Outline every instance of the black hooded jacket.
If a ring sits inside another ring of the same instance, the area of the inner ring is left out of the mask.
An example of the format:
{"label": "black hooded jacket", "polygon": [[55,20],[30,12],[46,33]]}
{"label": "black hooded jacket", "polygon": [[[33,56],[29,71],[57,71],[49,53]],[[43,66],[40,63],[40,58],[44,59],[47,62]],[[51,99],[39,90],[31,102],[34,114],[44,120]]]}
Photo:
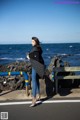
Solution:
{"label": "black hooded jacket", "polygon": [[37,61],[41,63],[42,64],[44,64],[44,61],[42,57],[42,49],[40,47],[34,46],[30,52],[29,55],[30,59],[36,60]]}
{"label": "black hooded jacket", "polygon": [[44,74],[44,68],[45,70],[44,61],[42,57],[42,49],[40,47],[34,46],[30,52],[29,54],[31,65],[32,63],[32,66],[36,71],[39,76],[39,77],[43,78]]}

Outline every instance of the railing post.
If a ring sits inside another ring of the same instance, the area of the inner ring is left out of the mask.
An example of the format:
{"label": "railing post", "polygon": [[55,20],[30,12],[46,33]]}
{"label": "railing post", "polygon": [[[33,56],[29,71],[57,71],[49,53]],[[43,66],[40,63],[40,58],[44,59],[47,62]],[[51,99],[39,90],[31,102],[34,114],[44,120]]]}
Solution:
{"label": "railing post", "polygon": [[57,95],[58,91],[58,82],[56,69],[54,71],[54,76],[55,88],[55,92]]}
{"label": "railing post", "polygon": [[[13,75],[11,76],[18,75],[23,75],[25,79],[26,92],[27,97],[29,94],[28,86],[29,84],[28,75],[24,72],[20,71],[22,72],[18,72],[14,71],[16,72],[0,72],[0,76],[5,76],[10,75],[8,76]],[[16,85],[17,87],[17,84]]]}
{"label": "railing post", "polygon": [[55,79],[55,91],[57,95],[58,92],[58,79]]}
{"label": "railing post", "polygon": [[24,71],[23,73],[25,80],[26,93],[26,96],[29,96],[29,92],[28,87],[29,83],[28,76]]}

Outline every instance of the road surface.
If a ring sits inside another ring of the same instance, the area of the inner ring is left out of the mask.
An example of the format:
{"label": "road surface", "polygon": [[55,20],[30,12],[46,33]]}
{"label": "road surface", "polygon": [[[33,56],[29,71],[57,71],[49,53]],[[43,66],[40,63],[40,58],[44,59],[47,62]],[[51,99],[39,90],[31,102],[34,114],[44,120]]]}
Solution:
{"label": "road surface", "polygon": [[8,120],[80,120],[80,100],[76,101],[78,100],[70,100],[72,101],[65,100],[61,101],[63,100],[58,101],[60,100],[47,100],[45,101],[41,104],[40,104],[35,107],[29,107],[31,102],[32,101],[26,101],[22,102],[24,101],[18,102],[8,102],[8,105],[7,102],[4,102],[5,103],[7,104],[3,104],[3,103],[2,101],[0,104],[0,113],[3,112],[8,112]]}

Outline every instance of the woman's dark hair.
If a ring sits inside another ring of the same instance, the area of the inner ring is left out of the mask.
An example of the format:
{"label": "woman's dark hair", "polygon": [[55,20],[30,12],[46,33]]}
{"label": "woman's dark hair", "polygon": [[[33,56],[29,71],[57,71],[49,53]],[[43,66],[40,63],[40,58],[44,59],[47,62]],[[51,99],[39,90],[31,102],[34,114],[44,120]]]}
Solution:
{"label": "woman's dark hair", "polygon": [[38,38],[36,37],[32,37],[32,41],[33,39],[36,43],[36,45],[40,45],[40,42]]}
{"label": "woman's dark hair", "polygon": [[32,37],[32,41],[33,39],[36,43],[36,46],[41,53],[42,53],[42,49],[41,48],[39,39],[36,37]]}

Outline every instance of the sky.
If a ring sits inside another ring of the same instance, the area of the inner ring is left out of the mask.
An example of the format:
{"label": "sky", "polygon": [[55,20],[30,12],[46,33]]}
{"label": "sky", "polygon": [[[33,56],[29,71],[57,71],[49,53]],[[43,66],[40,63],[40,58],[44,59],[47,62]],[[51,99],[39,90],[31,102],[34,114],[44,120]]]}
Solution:
{"label": "sky", "polygon": [[0,0],[0,44],[24,44],[31,43],[31,38],[34,36],[38,37],[41,42],[44,43],[71,43],[80,42],[80,0]]}

